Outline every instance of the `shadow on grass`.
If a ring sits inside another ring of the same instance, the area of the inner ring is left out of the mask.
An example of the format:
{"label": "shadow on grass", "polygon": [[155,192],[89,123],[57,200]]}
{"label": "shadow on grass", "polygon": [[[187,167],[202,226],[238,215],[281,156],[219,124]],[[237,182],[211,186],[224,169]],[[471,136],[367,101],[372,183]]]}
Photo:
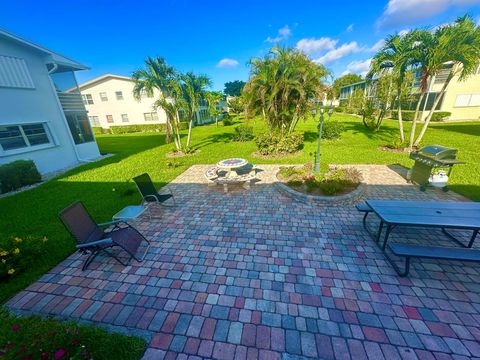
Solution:
{"label": "shadow on grass", "polygon": [[451,124],[441,124],[443,125],[435,124],[433,127],[434,129],[443,130],[460,133],[470,135],[480,136],[480,124],[478,123],[466,124],[453,124],[449,123]]}

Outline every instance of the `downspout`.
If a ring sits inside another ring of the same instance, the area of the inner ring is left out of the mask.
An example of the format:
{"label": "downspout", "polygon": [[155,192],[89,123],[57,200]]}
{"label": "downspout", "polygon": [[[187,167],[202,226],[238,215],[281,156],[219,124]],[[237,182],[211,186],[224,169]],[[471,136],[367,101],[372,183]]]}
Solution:
{"label": "downspout", "polygon": [[[64,124],[66,128],[70,142],[72,143],[75,155],[78,162],[84,163],[88,163],[92,162],[91,160],[81,159],[77,149],[66,118],[64,110],[60,102],[55,86],[54,86],[52,78],[49,76],[49,80],[53,91],[54,92],[58,108],[61,110],[61,115],[64,121]],[[58,68],[58,65],[55,63],[51,63],[53,64],[53,68],[47,72],[49,75],[53,74]]]}

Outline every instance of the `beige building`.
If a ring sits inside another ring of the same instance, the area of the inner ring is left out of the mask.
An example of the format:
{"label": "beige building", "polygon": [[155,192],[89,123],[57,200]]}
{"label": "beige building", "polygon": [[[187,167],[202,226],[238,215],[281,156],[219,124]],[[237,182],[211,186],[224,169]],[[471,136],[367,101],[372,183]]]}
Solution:
{"label": "beige building", "polygon": [[[456,75],[450,82],[444,96],[435,110],[443,112],[449,112],[452,114],[446,119],[450,121],[475,120],[480,120],[480,65],[475,74],[462,81],[459,80],[459,75]],[[451,69],[447,67],[436,76],[432,80],[429,85],[429,92],[421,104],[420,108],[423,112],[422,118],[426,117],[432,107],[436,96],[441,89]],[[371,91],[371,86],[366,85],[365,81],[342,87],[340,90],[340,104],[345,104],[356,89],[361,89],[368,96],[372,96]],[[410,109],[413,110],[416,104],[412,102]]]}
{"label": "beige building", "polygon": [[153,105],[155,100],[159,94],[155,92],[153,97],[149,97],[145,94],[139,101],[134,98],[132,93],[134,85],[133,80],[129,77],[107,74],[79,85],[84,104],[88,112],[89,119],[92,126],[97,127],[108,128],[111,126],[117,126],[137,124],[153,124],[166,123],[166,113],[161,109],[154,109]]}
{"label": "beige building", "polygon": [[[91,125],[95,127],[109,128],[111,126],[116,126],[146,124],[162,124],[166,123],[166,115],[163,109],[154,109],[154,101],[159,98],[160,93],[156,90],[151,98],[145,93],[140,100],[136,100],[133,96],[134,81],[129,77],[107,74],[79,85],[85,107],[86,107]],[[196,113],[196,120],[197,124],[203,124],[213,121],[209,114],[208,108],[202,102]]]}

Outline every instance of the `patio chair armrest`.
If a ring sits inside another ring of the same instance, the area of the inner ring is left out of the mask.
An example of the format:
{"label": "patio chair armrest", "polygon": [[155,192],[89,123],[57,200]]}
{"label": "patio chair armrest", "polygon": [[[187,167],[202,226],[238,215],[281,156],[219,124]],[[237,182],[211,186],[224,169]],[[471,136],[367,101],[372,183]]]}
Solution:
{"label": "patio chair armrest", "polygon": [[107,239],[103,239],[96,241],[81,244],[77,244],[76,247],[78,249],[83,249],[91,247],[99,246],[104,245],[109,245],[113,243],[112,239],[110,238],[105,238]]}
{"label": "patio chair armrest", "polygon": [[99,227],[105,227],[113,225],[117,225],[121,223],[125,223],[125,221],[121,220],[115,220],[111,221],[103,223],[97,224]]}
{"label": "patio chair armrest", "polygon": [[147,195],[143,197],[143,200],[147,202],[149,201],[146,199],[152,199],[156,202],[158,202],[158,200],[156,196],[152,195]]}

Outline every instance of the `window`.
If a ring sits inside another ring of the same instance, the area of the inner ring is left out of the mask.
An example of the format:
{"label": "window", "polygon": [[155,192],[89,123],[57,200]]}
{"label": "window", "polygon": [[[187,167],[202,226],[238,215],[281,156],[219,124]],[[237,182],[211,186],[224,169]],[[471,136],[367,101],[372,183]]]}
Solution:
{"label": "window", "polygon": [[75,144],[80,144],[94,141],[94,137],[91,128],[88,117],[85,113],[70,113],[65,115],[68,123],[72,136],[74,140]]}
{"label": "window", "polygon": [[107,93],[105,92],[101,92],[99,93],[101,101],[103,102],[108,101]]}
{"label": "window", "polygon": [[158,121],[158,114],[155,112],[151,112],[153,113],[144,113],[144,117],[145,121]]}
{"label": "window", "polygon": [[480,94],[458,94],[456,98],[454,106],[457,107],[473,107],[480,106]]}
{"label": "window", "polygon": [[128,115],[129,114],[121,114],[121,116],[122,122],[126,123],[129,122]]}
{"label": "window", "polygon": [[109,123],[113,123],[114,121],[113,116],[111,115],[106,115],[107,122]]}
{"label": "window", "polygon": [[98,116],[89,116],[89,120],[91,125],[94,126],[101,126],[100,121]]}
{"label": "window", "polygon": [[123,100],[123,95],[122,91],[116,91],[115,93],[117,101],[118,100]]}
{"label": "window", "polygon": [[94,104],[93,99],[91,94],[82,94],[83,103],[86,105],[93,104]]}
{"label": "window", "polygon": [[24,59],[10,56],[0,55],[0,87],[22,88],[29,89],[34,89],[35,87],[32,79],[27,65]]}
{"label": "window", "polygon": [[47,144],[51,142],[47,132],[46,124],[40,123],[35,123],[37,124],[19,125],[14,125],[0,126],[0,145],[4,151],[40,145]]}

